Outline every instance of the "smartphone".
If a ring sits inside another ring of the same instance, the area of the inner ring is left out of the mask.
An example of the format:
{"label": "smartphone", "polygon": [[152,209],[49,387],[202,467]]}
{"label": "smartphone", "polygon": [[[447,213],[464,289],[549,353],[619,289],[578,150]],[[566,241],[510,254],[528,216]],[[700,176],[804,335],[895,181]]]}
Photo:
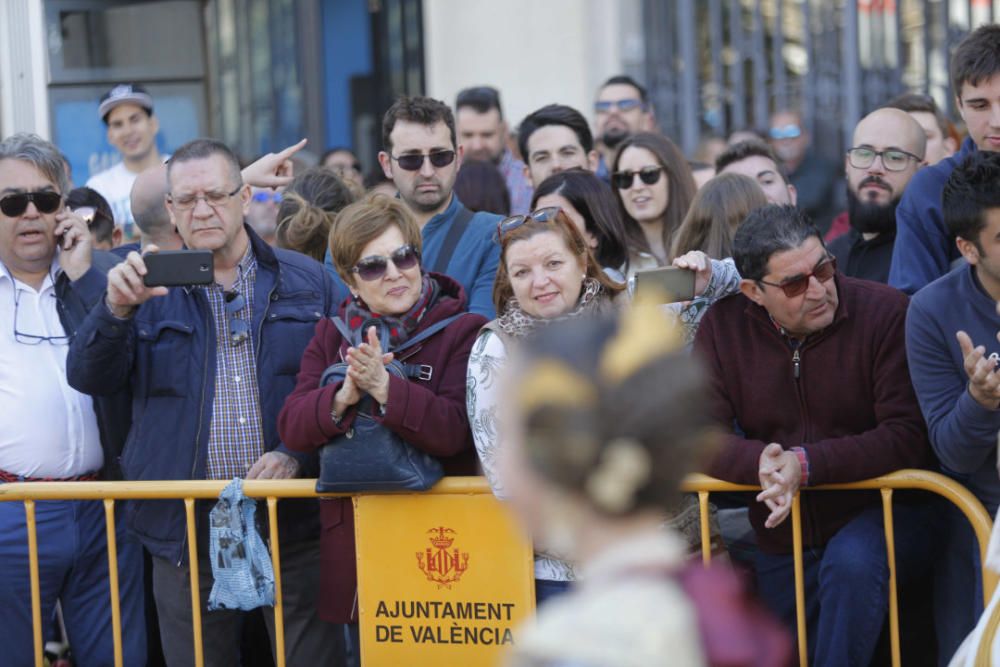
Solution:
{"label": "smartphone", "polygon": [[164,251],[148,254],[143,257],[148,272],[144,277],[144,284],[149,287],[158,286],[182,286],[211,284],[214,280],[214,268],[212,252],[208,250],[178,250],[174,251]]}
{"label": "smartphone", "polygon": [[690,300],[694,298],[695,281],[695,272],[691,270],[673,267],[664,267],[655,269],[641,270],[636,272],[633,278],[634,284],[633,292],[637,295],[650,292],[657,296],[667,299],[667,303]]}

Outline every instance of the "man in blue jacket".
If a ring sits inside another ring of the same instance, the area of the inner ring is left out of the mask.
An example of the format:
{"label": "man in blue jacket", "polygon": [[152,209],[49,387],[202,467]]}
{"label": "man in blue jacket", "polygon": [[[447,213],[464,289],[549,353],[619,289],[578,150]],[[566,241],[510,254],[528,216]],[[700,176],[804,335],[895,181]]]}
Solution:
{"label": "man in blue jacket", "polygon": [[[468,211],[452,192],[463,155],[463,148],[457,144],[455,121],[451,110],[445,103],[427,97],[403,96],[398,99],[384,115],[382,129],[383,149],[377,157],[385,175],[394,182],[400,197],[414,215],[421,229],[423,242],[422,265],[425,270],[446,274],[461,284],[468,295],[468,311],[493,319],[495,315],[492,299],[492,289],[499,261],[499,246],[495,240],[497,225],[502,217],[489,213]],[[340,296],[347,296],[347,290],[333,268],[328,251],[325,262]]]}
{"label": "man in blue jacket", "polygon": [[[201,138],[178,148],[168,165],[168,211],[187,248],[213,251],[214,282],[202,287],[146,287],[142,280],[148,268],[137,252],[109,272],[106,298],[91,310],[71,346],[67,367],[70,385],[93,396],[130,389],[132,397],[132,426],[122,459],[123,476],[131,480],[288,478],[313,473],[316,460],[289,452],[278,439],[276,421],[284,400],[293,388],[302,353],[312,337],[316,322],[334,311],[332,283],[321,265],[297,253],[270,248],[243,222],[251,194],[232,152],[221,142]],[[315,606],[319,575],[317,501],[286,501],[279,507],[287,656],[289,664],[342,664],[342,644],[339,629],[318,619]],[[142,501],[133,506],[129,525],[153,556],[153,586],[167,664],[186,664],[191,660],[193,639],[184,509],[180,502]],[[230,665],[238,661],[241,611],[202,611],[205,664]],[[199,508],[197,523],[202,605],[208,600],[212,582],[208,551],[207,503]],[[273,635],[273,614],[264,615]]]}
{"label": "man in blue jacket", "polygon": [[[944,221],[965,263],[925,287],[913,297],[908,310],[906,326],[907,355],[912,379],[928,429],[930,442],[945,472],[961,480],[994,515],[1000,503],[1000,477],[997,470],[997,434],[1000,429],[1000,375],[997,371],[1000,348],[997,339],[1000,321],[996,308],[1000,293],[1000,180],[1000,152],[975,152],[952,172],[943,189]],[[948,584],[938,589],[955,593],[953,601],[936,601],[967,632],[973,627],[982,596],[976,594],[978,564],[969,523],[955,511],[949,523],[948,551],[943,562]]]}
{"label": "man in blue jacket", "polygon": [[970,33],[958,46],[951,60],[951,79],[957,107],[969,132],[958,153],[920,171],[914,176],[897,209],[897,234],[889,276],[889,284],[912,295],[929,283],[946,274],[961,257],[942,218],[941,195],[945,183],[955,168],[976,151],[1000,151],[1000,25],[985,25]]}
{"label": "man in blue jacket", "polygon": [[[94,399],[68,386],[65,363],[68,345],[92,305],[103,298],[107,271],[118,259],[107,253],[93,252],[86,223],[65,208],[64,196],[70,188],[58,148],[35,135],[17,134],[0,141],[0,329],[0,482],[116,478],[118,456],[128,431],[128,398],[120,393]],[[103,504],[96,501],[49,501],[36,504],[41,619],[51,620],[56,601],[60,602],[69,639],[80,665],[111,664],[114,659]],[[19,665],[32,664],[32,626],[25,510],[21,502],[0,502],[0,642],[3,646],[2,664]],[[144,664],[146,660],[145,624],[143,618],[142,557],[140,544],[126,536],[122,511],[118,513],[117,545],[124,663]]]}

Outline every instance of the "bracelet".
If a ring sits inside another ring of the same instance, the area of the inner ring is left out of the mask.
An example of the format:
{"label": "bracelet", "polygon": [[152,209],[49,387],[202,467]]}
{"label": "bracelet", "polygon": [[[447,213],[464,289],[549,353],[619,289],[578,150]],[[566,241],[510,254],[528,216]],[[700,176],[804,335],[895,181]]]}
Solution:
{"label": "bracelet", "polygon": [[343,416],[338,416],[335,410],[335,407],[331,407],[330,414],[331,419],[335,425],[339,427],[343,420]]}
{"label": "bracelet", "polygon": [[810,467],[808,455],[806,451],[803,447],[794,447],[790,449],[796,456],[799,462],[800,468],[800,486],[804,487],[808,486]]}

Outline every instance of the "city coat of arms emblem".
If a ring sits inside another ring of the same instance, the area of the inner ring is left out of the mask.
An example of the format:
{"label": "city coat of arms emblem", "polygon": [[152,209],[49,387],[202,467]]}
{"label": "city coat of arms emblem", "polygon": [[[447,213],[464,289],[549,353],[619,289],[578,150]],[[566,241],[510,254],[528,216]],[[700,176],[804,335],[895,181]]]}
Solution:
{"label": "city coat of arms emblem", "polygon": [[461,552],[457,547],[451,550],[456,534],[454,530],[444,527],[438,527],[427,530],[431,536],[429,540],[432,546],[421,552],[416,553],[419,568],[424,573],[428,580],[438,584],[438,588],[445,587],[450,589],[452,584],[457,583],[468,568],[470,554]]}

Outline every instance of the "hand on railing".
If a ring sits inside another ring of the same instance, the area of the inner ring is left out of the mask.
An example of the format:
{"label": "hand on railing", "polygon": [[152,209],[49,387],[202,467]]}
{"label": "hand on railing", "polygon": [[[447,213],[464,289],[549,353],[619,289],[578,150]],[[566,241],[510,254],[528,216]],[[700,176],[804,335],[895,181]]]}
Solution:
{"label": "hand on railing", "polygon": [[299,474],[300,464],[296,459],[284,453],[276,451],[271,451],[263,454],[251,467],[247,473],[246,479],[289,479],[294,478]]}
{"label": "hand on railing", "polygon": [[765,523],[765,527],[773,528],[781,524],[788,516],[791,510],[792,500],[798,491],[801,479],[801,465],[798,458],[794,452],[785,450],[778,443],[771,443],[762,452],[759,462],[759,478],[763,491],[757,495],[757,501],[764,502],[771,511]]}

